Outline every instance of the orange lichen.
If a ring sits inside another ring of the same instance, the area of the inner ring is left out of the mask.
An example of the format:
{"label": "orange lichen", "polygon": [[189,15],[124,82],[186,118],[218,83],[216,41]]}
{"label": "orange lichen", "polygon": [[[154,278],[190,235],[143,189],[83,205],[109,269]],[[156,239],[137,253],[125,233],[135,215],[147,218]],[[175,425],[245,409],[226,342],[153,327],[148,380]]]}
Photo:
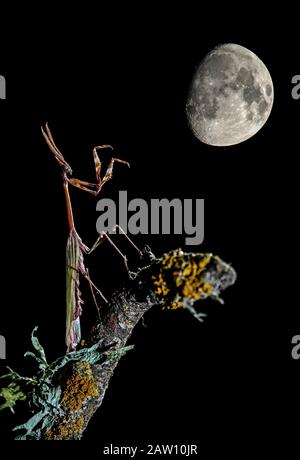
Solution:
{"label": "orange lichen", "polygon": [[61,402],[63,407],[69,411],[74,412],[79,412],[81,409],[83,404],[88,398],[93,397],[97,397],[99,394],[99,390],[97,386],[90,367],[89,363],[82,361],[75,366],[73,372],[72,376],[67,380],[65,387],[63,391]]}
{"label": "orange lichen", "polygon": [[213,286],[206,282],[204,274],[207,267],[212,258],[212,254],[200,254],[195,257],[190,257],[177,250],[163,256],[161,263],[159,272],[153,276],[153,280],[155,288],[155,293],[165,298],[163,305],[164,308],[175,309],[183,307],[185,300],[189,300],[196,301],[209,295],[213,291]]}
{"label": "orange lichen", "polygon": [[168,294],[169,290],[169,289],[162,275],[162,273],[159,273],[158,277],[154,282],[155,286],[156,284],[156,289],[155,291],[156,293],[164,296]]}
{"label": "orange lichen", "polygon": [[61,422],[56,424],[55,426],[48,430],[45,436],[47,440],[58,440],[67,439],[71,437],[76,438],[76,435],[79,435],[81,433],[84,426],[84,419],[81,415],[80,417],[75,418],[75,420],[67,421],[66,417],[63,418]]}
{"label": "orange lichen", "polygon": [[61,403],[66,415],[60,419],[57,423],[48,430],[46,434],[46,439],[51,439],[55,440],[75,438],[80,435],[84,426],[84,419],[81,410],[85,402],[90,398],[99,396],[99,390],[97,386],[89,363],[84,360],[73,365],[71,376],[67,380],[63,389]]}

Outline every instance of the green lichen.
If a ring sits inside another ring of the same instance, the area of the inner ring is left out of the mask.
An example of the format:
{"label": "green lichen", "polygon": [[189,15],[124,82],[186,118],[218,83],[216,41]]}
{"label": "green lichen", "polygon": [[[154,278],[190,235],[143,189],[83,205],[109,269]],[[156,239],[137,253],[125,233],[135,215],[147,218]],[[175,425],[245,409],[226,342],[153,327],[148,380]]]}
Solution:
{"label": "green lichen", "polygon": [[21,389],[21,388],[17,383],[13,382],[11,382],[7,387],[0,389],[0,397],[4,399],[4,401],[0,406],[0,411],[4,409],[9,408],[14,414],[14,406],[16,405],[17,401],[22,401],[26,400],[27,396]]}

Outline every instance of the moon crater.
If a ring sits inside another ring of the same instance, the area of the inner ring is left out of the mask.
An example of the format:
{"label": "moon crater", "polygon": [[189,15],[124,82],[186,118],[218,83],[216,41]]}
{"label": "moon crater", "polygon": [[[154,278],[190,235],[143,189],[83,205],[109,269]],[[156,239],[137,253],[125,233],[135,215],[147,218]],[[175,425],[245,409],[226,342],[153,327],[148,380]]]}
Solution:
{"label": "moon crater", "polygon": [[273,105],[273,85],[271,77],[264,63],[251,51],[241,46],[233,44],[226,44],[219,46],[207,54],[197,69],[191,84],[186,106],[186,111],[189,124],[196,137],[207,144],[219,146],[224,146],[237,144],[248,139],[258,132],[265,123],[269,116]]}

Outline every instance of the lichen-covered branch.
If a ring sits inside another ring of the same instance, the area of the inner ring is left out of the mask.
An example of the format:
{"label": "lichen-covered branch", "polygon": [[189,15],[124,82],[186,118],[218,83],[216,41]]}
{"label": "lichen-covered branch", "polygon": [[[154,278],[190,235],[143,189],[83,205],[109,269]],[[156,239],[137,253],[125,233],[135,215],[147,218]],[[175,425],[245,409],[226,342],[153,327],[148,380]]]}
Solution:
{"label": "lichen-covered branch", "polygon": [[[126,344],[135,326],[146,312],[156,304],[169,309],[185,308],[201,321],[204,315],[197,313],[193,305],[196,301],[210,297],[220,300],[220,292],[235,282],[236,274],[232,267],[224,262],[218,257],[211,254],[190,254],[177,250],[166,254],[157,260],[149,250],[144,252],[144,265],[136,275],[115,292],[102,314],[101,320],[94,326],[88,339],[81,350],[69,353],[50,365],[47,364],[46,359],[41,352],[39,343],[33,344],[40,354],[40,370],[35,379],[35,385],[31,384],[31,392],[28,396],[28,401],[35,409],[35,413],[29,421],[18,429],[24,431],[19,437],[23,439],[40,439],[57,440],[80,439],[91,418],[102,402],[115,368],[123,354],[130,348]],[[30,383],[25,381],[26,386],[30,387]],[[14,383],[19,381],[15,378]]]}

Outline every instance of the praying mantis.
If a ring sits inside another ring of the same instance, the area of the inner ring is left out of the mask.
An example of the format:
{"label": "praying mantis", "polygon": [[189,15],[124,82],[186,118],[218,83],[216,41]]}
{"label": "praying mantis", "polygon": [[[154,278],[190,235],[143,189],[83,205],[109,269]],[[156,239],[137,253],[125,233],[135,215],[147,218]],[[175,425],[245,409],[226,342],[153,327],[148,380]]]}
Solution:
{"label": "praying mantis", "polygon": [[[130,166],[127,161],[116,158],[111,158],[105,173],[101,179],[101,172],[102,164],[98,155],[97,151],[107,149],[113,149],[112,146],[107,144],[95,146],[93,149],[93,154],[96,176],[96,183],[92,183],[71,177],[73,173],[72,169],[65,159],[61,151],[57,148],[47,122],[45,128],[41,127],[42,133],[49,147],[61,169],[64,193],[65,194],[69,234],[66,247],[66,332],[65,339],[68,352],[74,351],[80,342],[81,336],[80,317],[82,313],[82,304],[84,303],[81,297],[80,286],[80,275],[87,279],[92,293],[93,298],[99,314],[99,310],[95,294],[98,294],[107,303],[106,299],[102,293],[95,285],[89,276],[89,272],[84,263],[84,255],[92,253],[105,239],[110,243],[123,259],[126,268],[128,272],[127,258],[119,249],[111,239],[106,232],[101,232],[91,248],[85,245],[77,232],[75,227],[73,214],[69,190],[69,184],[84,191],[96,196],[100,193],[103,187],[112,177],[114,163],[119,163]],[[142,251],[135,245],[125,233],[120,226],[115,225],[112,231],[118,229],[127,239],[134,248],[142,255]]]}

